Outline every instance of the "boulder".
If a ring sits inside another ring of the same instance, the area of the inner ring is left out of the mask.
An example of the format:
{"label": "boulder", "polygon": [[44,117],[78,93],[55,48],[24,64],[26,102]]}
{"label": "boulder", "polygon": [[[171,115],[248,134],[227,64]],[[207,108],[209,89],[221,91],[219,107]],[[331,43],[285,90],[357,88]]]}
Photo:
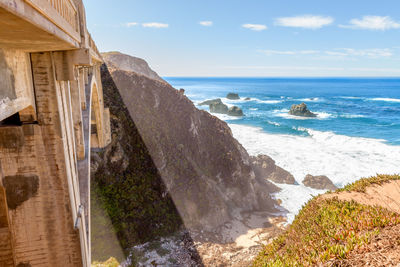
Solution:
{"label": "boulder", "polygon": [[252,99],[250,97],[246,97],[245,100],[246,101],[248,101]]}
{"label": "boulder", "polygon": [[218,103],[210,104],[209,106],[210,108],[210,112],[213,113],[227,114],[228,112],[228,106],[224,104],[221,102],[222,103]]}
{"label": "boulder", "polygon": [[306,104],[304,103],[300,103],[302,104],[294,105],[296,104],[292,105],[292,106],[289,112],[290,115],[306,117],[316,117],[317,115],[313,113],[309,110],[308,109]]}
{"label": "boulder", "polygon": [[336,190],[337,188],[328,177],[324,175],[316,176],[314,176],[309,174],[307,175],[306,175],[303,181],[303,184],[308,187],[316,189],[327,190]]}
{"label": "boulder", "polygon": [[230,116],[243,116],[243,112],[242,109],[236,106],[233,106],[229,108],[227,114]]}
{"label": "boulder", "polygon": [[253,156],[250,157],[250,162],[255,172],[256,176],[259,176],[277,183],[296,184],[296,182],[292,174],[280,167],[276,165],[273,159],[266,155],[258,155],[257,157]]}
{"label": "boulder", "polygon": [[208,100],[202,102],[198,104],[200,106],[205,105],[218,104],[222,104],[222,102],[220,98],[216,99]]}
{"label": "boulder", "polygon": [[226,97],[228,99],[232,100],[236,100],[240,99],[239,95],[236,93],[228,93]]}

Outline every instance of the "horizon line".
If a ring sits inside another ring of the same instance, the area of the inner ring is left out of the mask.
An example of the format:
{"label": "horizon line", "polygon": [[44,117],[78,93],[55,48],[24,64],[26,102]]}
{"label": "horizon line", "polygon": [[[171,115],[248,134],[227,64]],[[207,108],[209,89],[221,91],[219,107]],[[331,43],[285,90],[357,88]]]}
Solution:
{"label": "horizon line", "polygon": [[303,79],[311,78],[316,79],[314,78],[327,79],[335,78],[338,79],[400,79],[400,76],[160,76],[163,78],[305,78]]}

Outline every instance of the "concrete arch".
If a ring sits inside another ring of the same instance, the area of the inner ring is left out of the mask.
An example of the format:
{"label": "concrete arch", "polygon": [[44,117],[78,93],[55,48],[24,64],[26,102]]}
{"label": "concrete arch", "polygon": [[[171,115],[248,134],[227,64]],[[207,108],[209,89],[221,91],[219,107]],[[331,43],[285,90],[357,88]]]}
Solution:
{"label": "concrete arch", "polygon": [[103,142],[104,144],[102,131],[103,127],[103,117],[102,115],[100,102],[98,88],[97,84],[95,80],[96,79],[92,79],[91,88],[91,117],[90,115],[91,121],[90,133],[91,135],[91,147],[102,147]]}

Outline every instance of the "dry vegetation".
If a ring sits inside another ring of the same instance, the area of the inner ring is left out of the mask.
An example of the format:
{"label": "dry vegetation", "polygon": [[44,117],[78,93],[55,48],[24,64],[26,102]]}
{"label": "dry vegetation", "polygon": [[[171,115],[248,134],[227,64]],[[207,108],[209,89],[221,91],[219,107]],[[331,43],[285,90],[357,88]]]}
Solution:
{"label": "dry vegetation", "polygon": [[381,185],[390,181],[396,180],[400,180],[400,175],[378,175],[373,177],[367,178],[363,178],[355,182],[345,186],[344,188],[340,189],[339,188],[336,192],[346,191],[351,192],[349,191],[361,192],[363,193],[367,187],[373,184],[380,185]]}
{"label": "dry vegetation", "polygon": [[[296,217],[293,223],[289,226],[287,230],[270,244],[266,246],[256,259],[253,266],[309,266],[320,265],[328,262],[337,264],[351,255],[353,251],[359,251],[370,244],[373,239],[386,227],[392,227],[400,224],[400,214],[389,211],[381,207],[376,207],[359,204],[353,201],[341,201],[336,198],[326,198],[316,197],[308,202]],[[366,187],[372,184],[380,184],[394,180],[400,179],[399,175],[377,175],[379,176],[363,179],[347,186],[341,190],[351,191],[364,192]]]}

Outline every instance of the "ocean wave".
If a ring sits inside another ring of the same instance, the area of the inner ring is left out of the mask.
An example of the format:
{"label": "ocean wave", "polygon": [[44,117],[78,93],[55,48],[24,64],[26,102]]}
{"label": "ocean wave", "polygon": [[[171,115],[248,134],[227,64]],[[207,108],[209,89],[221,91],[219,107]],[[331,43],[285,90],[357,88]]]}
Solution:
{"label": "ocean wave", "polygon": [[365,115],[357,114],[343,114],[339,115],[339,117],[346,118],[363,118],[367,117]]}
{"label": "ocean wave", "polygon": [[249,108],[249,110],[256,111],[259,109],[257,108]]}
{"label": "ocean wave", "polygon": [[276,104],[281,103],[284,101],[280,100],[255,100],[259,103],[270,104]]}
{"label": "ocean wave", "polygon": [[371,98],[367,100],[374,101],[380,101],[389,102],[393,102],[400,103],[400,99],[392,98]]}
{"label": "ocean wave", "polygon": [[349,99],[366,99],[364,97],[352,96],[340,96],[336,98]]}
{"label": "ocean wave", "polygon": [[332,118],[336,117],[336,115],[324,112],[312,112],[314,113],[318,116],[316,117],[305,117],[292,115],[288,113],[290,111],[287,109],[282,109],[278,110],[274,110],[272,111],[273,115],[287,119],[303,120],[322,119],[320,120]]}
{"label": "ocean wave", "polygon": [[244,100],[246,98],[243,98],[243,100],[241,98],[241,101],[250,102],[248,101],[252,101],[263,104],[276,104],[281,103],[285,100],[281,99],[277,100],[275,99],[267,100],[263,100],[256,98],[250,98],[250,100]]}
{"label": "ocean wave", "polygon": [[282,125],[281,124],[276,122],[271,121],[267,121],[268,124],[273,125],[278,127]]}
{"label": "ocean wave", "polygon": [[300,136],[285,134],[268,134],[260,128],[234,124],[229,124],[232,130],[233,136],[246,148],[250,155],[267,154],[275,160],[277,165],[289,171],[300,185],[294,186],[279,185],[283,190],[277,194],[277,198],[282,199],[283,205],[290,213],[289,219],[294,217],[301,206],[316,193],[300,184],[307,174],[318,175],[327,175],[337,187],[341,187],[358,179],[371,176],[377,173],[392,174],[400,172],[400,146],[387,145],[384,140],[339,135],[332,132],[325,132],[304,128],[295,129],[308,132],[309,136]]}
{"label": "ocean wave", "polygon": [[242,118],[243,117],[234,116],[230,116],[226,114],[213,113],[209,113],[212,115],[216,117],[221,120],[225,121],[230,120],[238,120]]}
{"label": "ocean wave", "polygon": [[315,97],[313,98],[307,98],[295,99],[293,99],[297,101],[310,102],[321,102],[325,100],[323,98]]}

